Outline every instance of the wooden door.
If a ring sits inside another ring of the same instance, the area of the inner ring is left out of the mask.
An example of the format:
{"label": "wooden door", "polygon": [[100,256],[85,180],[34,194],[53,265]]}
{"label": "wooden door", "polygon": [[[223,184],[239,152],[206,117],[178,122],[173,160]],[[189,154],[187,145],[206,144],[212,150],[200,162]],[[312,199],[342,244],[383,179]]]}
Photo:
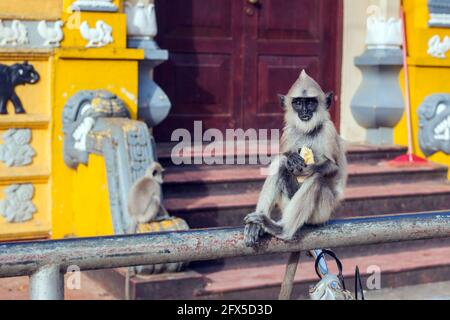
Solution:
{"label": "wooden door", "polygon": [[[201,119],[204,129],[216,128],[222,131],[229,128],[282,128],[282,114],[277,99],[277,93],[286,93],[303,67],[323,85],[324,89],[339,92],[340,78],[342,6],[341,0],[259,0],[255,5],[246,0],[156,0],[159,29],[158,44],[170,52],[170,60],[155,69],[155,81],[166,91],[172,102],[173,108],[167,120],[154,129],[157,141],[170,141],[173,130],[184,127],[193,132],[193,122]],[[335,105],[333,119],[338,123],[338,110]]]}
{"label": "wooden door", "polygon": [[242,126],[240,108],[242,96],[242,37],[243,5],[242,1],[230,0],[159,0],[155,1],[159,30],[158,44],[163,48],[170,51],[170,60],[155,69],[156,82],[165,90],[171,100],[173,107],[169,116],[155,131],[156,141],[169,141],[173,130],[179,128],[186,128],[192,131],[194,120],[203,120],[203,129],[216,128],[223,130]]}
{"label": "wooden door", "polygon": [[[308,73],[322,85],[324,91],[333,90],[339,94],[340,62],[340,27],[342,20],[340,16],[342,12],[340,1],[332,0],[260,0],[255,6],[246,1],[247,20],[245,19],[246,28],[244,63],[245,68],[244,81],[244,98],[242,107],[244,111],[244,128],[281,128],[283,122],[282,113],[276,94],[286,94],[293,83],[297,78],[301,69],[306,69]],[[332,118],[338,123],[337,108],[333,108]]]}

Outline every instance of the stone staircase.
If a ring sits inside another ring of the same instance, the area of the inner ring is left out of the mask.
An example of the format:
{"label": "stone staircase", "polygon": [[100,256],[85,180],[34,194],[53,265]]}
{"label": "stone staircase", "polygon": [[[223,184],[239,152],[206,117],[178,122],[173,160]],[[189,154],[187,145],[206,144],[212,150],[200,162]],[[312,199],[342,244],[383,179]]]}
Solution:
{"label": "stone staircase", "polygon": [[[396,146],[376,147],[364,145],[352,145],[348,147],[349,177],[344,203],[333,216],[339,218],[450,209],[450,185],[447,181],[447,167],[429,163],[418,166],[393,166],[387,161],[407,152],[405,148]],[[185,219],[192,228],[241,226],[244,216],[255,208],[258,194],[264,180],[258,165],[173,165],[170,157],[172,144],[158,144],[158,158],[166,169],[163,188],[166,208],[173,215]],[[176,275],[140,276],[132,280],[133,296],[139,299],[176,298],[199,299],[273,299],[277,297],[287,258],[285,254],[270,255],[190,263],[189,271]],[[450,242],[446,239],[433,240],[337,249],[338,254],[343,258],[346,276],[350,276],[356,265],[360,265],[363,276],[367,276],[366,265],[381,265],[383,274],[383,286],[397,286],[432,281],[450,280],[450,261],[443,260],[439,250],[450,251]],[[311,259],[303,256],[295,286],[294,294],[299,297],[306,293],[308,286],[316,282]],[[116,272],[115,277],[122,280],[116,282],[116,295],[122,292],[123,270]],[[244,153],[247,159],[256,150],[238,150],[238,155]]]}
{"label": "stone staircase", "polygon": [[[403,147],[372,147],[361,145],[351,145],[348,150],[349,170],[348,186],[345,193],[345,203],[334,213],[335,218],[433,210],[450,209],[450,185],[446,183],[447,168],[442,166],[430,163],[418,166],[393,166],[386,161],[406,152]],[[188,165],[174,166],[170,160],[170,145],[160,145],[157,155],[166,168],[163,187],[166,207],[174,215],[184,218],[192,228],[238,226],[242,225],[243,217],[255,208],[258,195],[265,178],[260,171],[261,166],[249,165]]]}

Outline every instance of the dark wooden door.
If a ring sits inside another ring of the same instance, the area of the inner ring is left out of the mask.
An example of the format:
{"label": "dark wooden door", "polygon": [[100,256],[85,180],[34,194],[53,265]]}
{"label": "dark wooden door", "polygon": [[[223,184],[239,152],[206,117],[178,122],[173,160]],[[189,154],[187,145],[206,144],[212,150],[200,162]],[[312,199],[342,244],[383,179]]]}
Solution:
{"label": "dark wooden door", "polygon": [[[202,120],[203,130],[214,128],[221,130],[237,128],[282,128],[282,114],[277,99],[277,93],[286,93],[303,67],[321,83],[325,90],[333,90],[338,93],[340,84],[342,5],[341,0],[259,0],[255,5],[246,0],[156,0],[157,15],[159,28],[158,42],[161,47],[170,50],[170,60],[154,70],[156,81],[168,94],[174,106],[167,120],[154,129],[157,141],[170,141],[173,130],[184,127],[192,132],[194,120]],[[338,124],[338,110],[335,106],[332,116]]]}

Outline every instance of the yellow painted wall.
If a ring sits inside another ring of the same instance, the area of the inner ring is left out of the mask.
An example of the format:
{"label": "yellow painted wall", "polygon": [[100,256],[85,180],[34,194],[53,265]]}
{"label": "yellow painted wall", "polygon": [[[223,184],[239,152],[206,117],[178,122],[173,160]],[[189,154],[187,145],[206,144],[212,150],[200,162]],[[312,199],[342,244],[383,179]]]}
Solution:
{"label": "yellow painted wall", "polygon": [[16,19],[39,20],[55,20],[60,18],[63,10],[63,0],[0,0],[0,19]]}
{"label": "yellow painted wall", "polygon": [[80,31],[80,24],[87,21],[90,28],[95,28],[96,23],[98,20],[102,20],[113,28],[112,34],[113,42],[102,48],[107,48],[111,47],[116,48],[126,48],[126,15],[119,13],[112,14],[110,13],[86,12],[79,13],[68,13],[64,14],[64,21],[68,21],[69,18],[71,22],[64,26],[65,35],[64,33],[64,39],[61,43],[61,47],[83,47],[87,44],[86,40],[82,38]]}
{"label": "yellow painted wall", "polygon": [[[4,199],[4,189],[12,184],[19,183],[33,184],[35,191],[33,202],[37,209],[31,221],[20,223],[9,223],[0,215],[0,240],[24,239],[48,236],[51,229],[51,179],[51,119],[51,87],[52,79],[50,53],[22,52],[13,54],[0,51],[0,63],[8,65],[29,60],[40,74],[40,80],[37,84],[20,86],[16,87],[16,92],[19,96],[28,114],[16,115],[11,102],[7,103],[9,114],[0,116],[0,138],[9,128],[29,128],[32,132],[32,139],[30,143],[36,154],[31,164],[23,167],[8,167],[0,161],[0,199]],[[2,137],[0,143],[3,143]]]}
{"label": "yellow painted wall", "polygon": [[[3,198],[3,189],[13,183],[33,183],[36,191],[33,201],[38,210],[31,221],[24,223],[8,223],[0,216],[0,240],[12,240],[41,237],[59,238],[77,236],[91,236],[112,234],[113,230],[109,205],[106,170],[103,158],[95,155],[90,156],[88,166],[80,165],[77,170],[69,169],[63,161],[62,111],[69,98],[81,90],[108,90],[114,93],[126,103],[133,119],[137,116],[138,61],[144,58],[144,52],[140,50],[126,48],[126,16],[120,12],[123,1],[113,0],[120,9],[118,13],[106,13],[92,12],[70,13],[68,9],[73,0],[25,0],[5,1],[1,0],[0,5],[0,18],[47,19],[62,19],[65,23],[63,28],[65,36],[60,49],[30,49],[0,48],[0,63],[9,65],[27,60],[40,72],[41,79],[37,84],[18,87],[17,92],[21,99],[28,114],[14,116],[12,106],[8,106],[11,115],[0,117],[0,135],[9,128],[31,128],[33,137],[31,143],[37,154],[31,165],[19,168],[9,168],[0,163],[0,199]],[[113,44],[100,48],[85,48],[87,41],[82,38],[79,31],[79,23],[86,21],[94,28],[96,20],[103,20],[113,27]]]}
{"label": "yellow painted wall", "polygon": [[[405,0],[404,4],[406,15],[406,21],[408,41],[408,65],[410,88],[410,94],[412,113],[411,115],[412,119],[413,153],[419,156],[425,157],[420,149],[418,139],[418,117],[417,110],[425,98],[430,95],[438,93],[450,93],[450,58],[442,59],[435,58],[427,55],[427,45],[429,38],[436,34],[443,36],[447,35],[450,36],[450,29],[436,28],[429,28],[427,24],[428,22],[428,13],[427,0]],[[406,113],[400,122],[396,127],[394,131],[394,140],[396,144],[407,145],[407,130]],[[450,156],[440,152],[430,156],[428,160],[450,166]],[[403,71],[401,77],[402,86],[404,85]]]}
{"label": "yellow painted wall", "polygon": [[[132,60],[106,60],[96,59],[88,60],[68,59],[63,56],[58,56],[56,64],[54,108],[55,117],[59,120],[54,122],[53,145],[53,156],[52,167],[54,168],[52,194],[54,200],[52,212],[53,237],[58,238],[70,236],[86,236],[105,235],[113,233],[109,204],[105,166],[102,157],[90,155],[88,166],[81,165],[77,171],[68,168],[63,161],[63,138],[61,117],[63,108],[69,98],[81,90],[90,90],[105,89],[112,92],[125,101],[135,119],[137,112],[137,100],[131,97],[137,97],[138,76],[137,62]],[[59,54],[64,55],[64,50],[60,50]]]}

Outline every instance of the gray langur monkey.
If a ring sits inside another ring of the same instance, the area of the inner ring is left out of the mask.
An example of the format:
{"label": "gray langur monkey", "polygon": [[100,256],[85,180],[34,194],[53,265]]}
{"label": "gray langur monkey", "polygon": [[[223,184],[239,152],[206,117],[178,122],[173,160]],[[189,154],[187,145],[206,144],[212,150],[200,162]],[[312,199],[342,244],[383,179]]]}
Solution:
{"label": "gray langur monkey", "polygon": [[[299,229],[305,224],[321,224],[328,221],[333,211],[341,201],[346,183],[346,160],[344,144],[330,119],[329,110],[334,96],[332,92],[325,94],[317,83],[303,71],[286,96],[279,96],[285,114],[284,118],[285,124],[281,142],[280,155],[273,160],[269,168],[269,174],[261,190],[255,213],[248,214],[245,218],[245,241],[247,246],[255,246],[260,236],[267,233],[284,240],[291,240]],[[300,155],[300,151],[304,147],[311,149],[314,156],[314,164],[306,164],[304,159]],[[270,214],[276,203],[282,211],[282,218],[278,221],[271,220]],[[298,177],[303,177],[303,182],[298,182]]]}
{"label": "gray langur monkey", "polygon": [[160,220],[167,218],[169,218],[169,215],[164,207],[161,203],[162,190],[161,185],[163,182],[162,173],[164,170],[158,162],[152,162],[147,169],[145,175],[137,180],[135,182],[130,189],[128,199],[128,212],[130,216],[135,224],[146,223],[156,218],[159,212],[160,214]]}

